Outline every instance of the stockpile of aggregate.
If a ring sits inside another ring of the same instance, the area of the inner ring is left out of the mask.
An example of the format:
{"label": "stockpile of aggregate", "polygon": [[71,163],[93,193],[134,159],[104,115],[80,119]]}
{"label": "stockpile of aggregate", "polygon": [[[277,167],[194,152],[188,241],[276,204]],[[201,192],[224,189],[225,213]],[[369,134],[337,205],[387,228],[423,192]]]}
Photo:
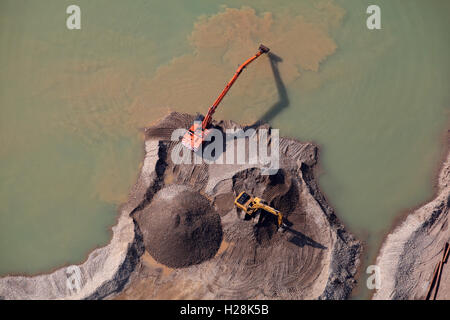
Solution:
{"label": "stockpile of aggregate", "polygon": [[172,185],[159,191],[148,206],[136,215],[136,220],[143,234],[144,244],[148,252],[160,263],[172,268],[180,268],[200,263],[213,257],[219,248],[222,241],[222,229],[219,215],[212,207],[208,199],[196,191],[191,191],[188,187],[181,185]]}

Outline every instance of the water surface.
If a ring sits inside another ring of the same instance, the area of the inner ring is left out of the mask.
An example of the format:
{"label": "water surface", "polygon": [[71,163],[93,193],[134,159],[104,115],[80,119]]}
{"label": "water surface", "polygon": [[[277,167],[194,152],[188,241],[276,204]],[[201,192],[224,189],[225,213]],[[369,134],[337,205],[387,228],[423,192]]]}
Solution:
{"label": "water surface", "polygon": [[232,75],[237,65],[253,53],[261,41],[282,59],[276,65],[287,95],[280,103],[274,75],[267,57],[258,60],[248,68],[219,108],[216,117],[250,123],[269,114],[268,121],[284,135],[315,142],[320,146],[321,187],[347,227],[369,245],[367,260],[371,260],[384,235],[401,210],[420,204],[432,196],[431,180],[439,159],[440,139],[448,118],[450,68],[448,39],[450,3],[444,0],[376,1],[382,9],[382,30],[369,31],[365,25],[367,1],[181,1],[78,1],[82,11],[82,30],[70,31],[65,28],[65,9],[72,1],[1,1],[0,8],[0,197],[0,274],[14,273],[35,274],[69,263],[80,263],[94,247],[104,245],[111,239],[109,229],[115,222],[118,206],[126,200],[128,191],[137,178],[143,154],[141,129],[171,111],[204,112]]}

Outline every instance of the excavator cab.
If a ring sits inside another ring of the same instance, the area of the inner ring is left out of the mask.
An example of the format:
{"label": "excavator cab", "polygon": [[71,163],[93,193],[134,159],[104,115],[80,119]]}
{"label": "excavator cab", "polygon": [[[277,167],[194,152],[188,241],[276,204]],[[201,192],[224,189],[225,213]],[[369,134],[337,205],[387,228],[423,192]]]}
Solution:
{"label": "excavator cab", "polygon": [[244,211],[247,215],[252,216],[259,210],[263,210],[276,216],[277,218],[277,227],[284,227],[283,220],[283,214],[279,211],[271,207],[262,199],[257,197],[253,197],[244,191],[242,191],[235,200],[235,205],[240,209]]}
{"label": "excavator cab", "polygon": [[243,210],[246,211],[246,208],[248,205],[249,200],[251,200],[251,196],[246,193],[247,192],[242,192],[237,198],[235,202],[237,203],[235,204]]}
{"label": "excavator cab", "polygon": [[201,122],[196,121],[183,136],[182,143],[185,147],[194,152],[197,152],[201,147],[203,142],[207,135],[208,135],[209,131],[210,130],[206,129],[203,130]]}

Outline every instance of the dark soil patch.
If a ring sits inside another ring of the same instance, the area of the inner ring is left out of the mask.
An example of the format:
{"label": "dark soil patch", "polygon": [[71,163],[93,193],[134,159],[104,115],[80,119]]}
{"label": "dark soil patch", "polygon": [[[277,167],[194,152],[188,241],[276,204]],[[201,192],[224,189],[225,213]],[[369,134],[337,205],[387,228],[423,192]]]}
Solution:
{"label": "dark soil patch", "polygon": [[179,268],[200,263],[215,256],[222,241],[222,229],[219,215],[212,207],[208,199],[197,192],[189,190],[187,186],[173,185],[159,191],[155,196],[151,204],[137,214],[136,219],[143,233],[144,243],[147,250],[158,262],[172,268]]}

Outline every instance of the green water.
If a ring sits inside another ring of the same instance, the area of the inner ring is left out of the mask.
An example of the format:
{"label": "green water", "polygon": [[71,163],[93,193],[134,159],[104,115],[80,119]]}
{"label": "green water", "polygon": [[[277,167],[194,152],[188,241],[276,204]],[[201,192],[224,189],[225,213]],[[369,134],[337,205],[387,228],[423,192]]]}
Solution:
{"label": "green water", "polygon": [[[364,9],[374,1],[360,1],[350,7],[349,1],[337,1],[347,10],[346,19],[341,28],[332,33],[340,49],[323,64],[320,77],[325,79],[318,90],[302,90],[301,86],[289,88],[289,95],[294,104],[272,122],[275,127],[283,127],[286,134],[315,141],[321,146],[320,159],[323,173],[319,182],[329,201],[336,209],[338,215],[354,234],[366,242],[366,253],[358,296],[366,296],[364,271],[366,266],[373,263],[382,238],[391,227],[394,219],[401,211],[418,205],[433,196],[432,179],[442,148],[441,134],[447,122],[450,103],[450,69],[448,32],[450,28],[450,1],[376,1],[382,9],[382,30],[374,32],[367,30],[361,22],[364,18]],[[311,81],[318,75],[311,75]]]}
{"label": "green water", "polygon": [[[65,25],[66,7],[74,1],[4,1],[0,3],[0,201],[0,274],[16,273],[33,274],[46,271],[64,264],[82,262],[92,248],[107,244],[111,235],[109,229],[115,222],[118,206],[126,200],[128,191],[136,179],[143,154],[141,129],[172,110],[203,113],[232,74],[236,63],[253,53],[240,47],[258,47],[254,43],[263,42],[284,60],[278,65],[289,99],[289,105],[274,116],[270,123],[283,134],[315,142],[320,146],[321,186],[345,225],[368,244],[366,260],[371,262],[383,236],[401,210],[417,205],[431,197],[433,173],[438,163],[441,144],[440,137],[448,121],[450,66],[449,56],[450,2],[445,0],[335,1],[299,1],[76,1],[82,12],[82,30],[68,31]],[[268,62],[261,59],[251,66],[224,102],[217,116],[248,122],[255,120],[254,115],[266,112],[278,97]],[[205,32],[212,26],[200,16],[222,17],[223,5],[238,9],[244,4],[256,10],[242,18],[235,12],[211,24],[220,28],[228,24],[247,30],[253,26],[245,24],[253,19],[262,25],[248,34],[235,32],[224,34],[226,41],[220,42],[222,35]],[[369,4],[378,4],[382,11],[382,30],[370,31],[366,28],[366,9]],[[290,52],[301,52],[309,44],[318,50],[321,62],[319,70],[311,68]],[[306,25],[300,23],[290,31],[282,22],[301,15],[307,20],[312,31],[298,41]],[[261,18],[266,11],[273,13],[274,27]],[[253,84],[247,81],[259,72],[265,76]],[[314,46],[320,35],[326,39]],[[192,36],[195,22],[199,31]],[[230,49],[224,55],[222,47]]]}

